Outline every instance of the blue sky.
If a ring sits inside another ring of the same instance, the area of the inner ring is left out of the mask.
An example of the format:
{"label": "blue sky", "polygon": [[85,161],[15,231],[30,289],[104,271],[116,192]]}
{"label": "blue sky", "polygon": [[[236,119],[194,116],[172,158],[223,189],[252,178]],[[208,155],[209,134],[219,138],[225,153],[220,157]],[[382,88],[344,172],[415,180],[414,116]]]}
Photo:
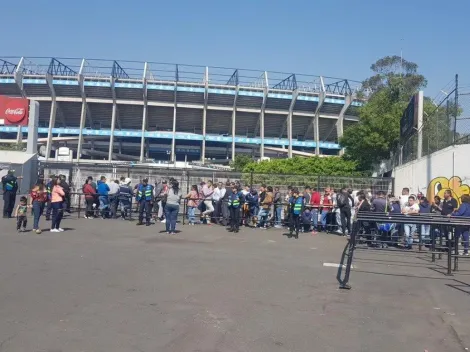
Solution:
{"label": "blue sky", "polygon": [[0,56],[31,56],[80,57],[181,63],[302,73],[362,80],[370,75],[369,67],[376,59],[388,55],[399,55],[402,47],[405,59],[416,62],[429,82],[426,94],[433,96],[452,79],[455,73],[459,73],[462,85],[470,86],[470,66],[468,62],[470,56],[468,15],[470,11],[470,1],[405,0],[383,1],[370,0],[350,1],[345,0],[327,1],[288,1],[240,0],[235,2],[206,0],[194,1],[187,0],[173,1],[145,0],[123,1],[95,0],[70,1],[24,0],[20,4],[8,0],[2,6],[2,27],[8,30],[2,34]]}

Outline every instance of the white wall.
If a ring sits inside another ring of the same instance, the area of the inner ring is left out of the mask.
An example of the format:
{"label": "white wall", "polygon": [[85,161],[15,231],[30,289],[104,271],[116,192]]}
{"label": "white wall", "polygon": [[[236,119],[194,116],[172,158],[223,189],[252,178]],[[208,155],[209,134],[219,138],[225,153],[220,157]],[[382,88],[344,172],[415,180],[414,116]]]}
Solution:
{"label": "white wall", "polygon": [[453,147],[449,147],[417,160],[408,163],[394,169],[392,174],[395,178],[395,189],[397,194],[401,194],[402,188],[406,187],[410,188],[410,193],[415,194],[421,191],[432,201],[435,194],[442,196],[446,189],[452,190],[454,198],[458,199],[464,194],[470,194],[470,145],[461,145]]}

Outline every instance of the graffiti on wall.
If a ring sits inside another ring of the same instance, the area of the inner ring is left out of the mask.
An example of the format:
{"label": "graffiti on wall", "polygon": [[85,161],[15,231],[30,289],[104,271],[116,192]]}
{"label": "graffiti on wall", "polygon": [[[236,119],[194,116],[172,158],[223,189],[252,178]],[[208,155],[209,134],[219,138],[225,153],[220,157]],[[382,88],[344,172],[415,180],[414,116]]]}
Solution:
{"label": "graffiti on wall", "polygon": [[434,197],[439,196],[442,200],[444,197],[444,193],[446,190],[450,190],[452,194],[452,197],[456,199],[459,205],[461,204],[461,197],[466,194],[470,194],[470,186],[462,182],[461,177],[455,176],[450,178],[442,177],[437,177],[432,180],[429,184],[427,190],[427,197],[429,201],[433,201]]}

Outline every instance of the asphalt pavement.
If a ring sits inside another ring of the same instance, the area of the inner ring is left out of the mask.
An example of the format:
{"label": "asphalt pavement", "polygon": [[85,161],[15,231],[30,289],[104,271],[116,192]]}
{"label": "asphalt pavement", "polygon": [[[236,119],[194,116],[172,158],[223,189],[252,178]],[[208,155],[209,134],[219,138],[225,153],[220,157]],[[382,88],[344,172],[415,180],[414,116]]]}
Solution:
{"label": "asphalt pavement", "polygon": [[[141,228],[131,222],[118,220],[78,219],[72,216],[64,219],[64,233],[16,233],[15,220],[0,219],[0,352],[93,352],[106,351],[211,352],[358,351],[371,352],[412,351],[445,352],[463,351],[470,346],[468,317],[470,312],[470,263],[461,261],[459,273],[452,277],[443,276],[444,259],[436,264],[431,263],[429,255],[395,253],[385,254],[374,251],[358,251],[351,276],[352,291],[338,290],[337,272],[346,239],[338,236],[302,234],[298,240],[288,238],[278,229],[261,230],[245,229],[233,235],[218,226],[179,226],[180,232],[173,236],[166,235],[163,223]],[[46,229],[48,224],[43,219],[41,228]]]}

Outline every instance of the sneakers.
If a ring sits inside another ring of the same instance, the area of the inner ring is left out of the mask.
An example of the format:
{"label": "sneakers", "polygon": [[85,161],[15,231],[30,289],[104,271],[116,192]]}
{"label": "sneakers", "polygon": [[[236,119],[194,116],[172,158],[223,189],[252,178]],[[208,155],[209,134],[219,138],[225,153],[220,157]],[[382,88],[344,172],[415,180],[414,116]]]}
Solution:
{"label": "sneakers", "polygon": [[54,232],[55,233],[59,232],[59,230],[54,228],[55,229],[51,229],[50,232]]}
{"label": "sneakers", "polygon": [[34,232],[37,234],[41,234],[42,233],[41,229],[36,229]]}
{"label": "sneakers", "polygon": [[162,219],[164,220],[161,220],[161,223],[166,223],[166,219]]}
{"label": "sneakers", "polygon": [[57,232],[64,232],[65,230],[61,228],[56,229],[59,231]]}
{"label": "sneakers", "polygon": [[20,228],[18,229],[17,230],[18,233],[20,233],[24,231]]}

